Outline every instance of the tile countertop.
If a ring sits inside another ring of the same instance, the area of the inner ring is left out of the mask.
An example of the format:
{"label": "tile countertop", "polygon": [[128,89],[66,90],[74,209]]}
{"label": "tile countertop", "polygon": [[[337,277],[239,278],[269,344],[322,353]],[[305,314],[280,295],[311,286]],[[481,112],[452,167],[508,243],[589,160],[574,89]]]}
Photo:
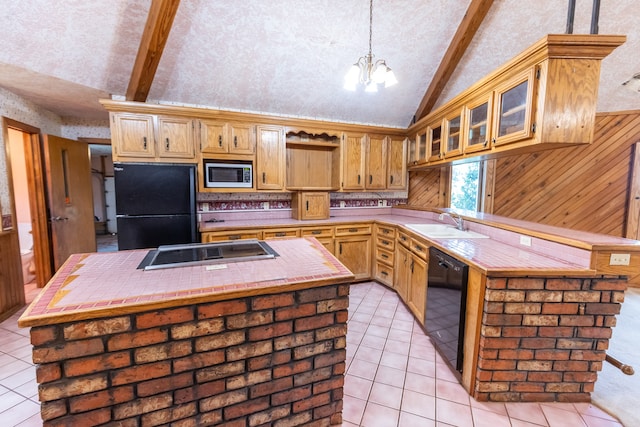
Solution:
{"label": "tile countertop", "polygon": [[[597,273],[589,267],[591,262],[591,250],[616,249],[635,252],[640,252],[640,242],[623,238],[554,227],[496,216],[472,213],[471,215],[462,215],[468,220],[464,222],[468,229],[490,237],[486,239],[428,239],[434,246],[479,268],[488,274],[549,275],[569,275],[591,276]],[[224,222],[200,222],[200,232],[226,231],[259,227],[309,227],[375,221],[379,223],[398,226],[423,223],[438,223],[438,213],[419,209],[391,208],[388,209],[361,209],[359,214],[358,209],[339,209],[331,211],[332,217],[324,220],[303,221],[285,217],[270,218],[266,213],[255,212],[253,217],[248,213],[239,215],[241,219],[235,220],[233,213],[224,213]],[[519,245],[519,237],[526,231],[531,231],[532,246]],[[407,228],[402,229],[409,234],[421,236]],[[209,217],[221,217],[220,213]]]}
{"label": "tile countertop", "polygon": [[143,271],[137,268],[148,251],[140,250],[83,254],[75,254],[70,257],[19,319],[18,326],[27,327],[125,314],[175,306],[269,293],[275,289],[279,292],[325,285],[350,282],[354,275],[340,263],[314,238],[293,238],[270,241],[269,245],[280,255],[276,258],[242,262]]}

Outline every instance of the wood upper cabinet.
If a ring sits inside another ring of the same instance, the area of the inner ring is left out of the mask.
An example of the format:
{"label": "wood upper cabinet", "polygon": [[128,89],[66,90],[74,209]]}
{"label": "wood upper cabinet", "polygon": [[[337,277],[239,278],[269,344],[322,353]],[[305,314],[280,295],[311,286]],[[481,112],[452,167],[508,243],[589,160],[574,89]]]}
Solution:
{"label": "wood upper cabinet", "polygon": [[158,146],[158,155],[161,157],[180,158],[191,159],[195,158],[194,133],[194,123],[191,119],[179,117],[170,117],[158,116],[158,133],[159,137]]}
{"label": "wood upper cabinet", "polygon": [[443,138],[444,134],[443,129],[443,120],[439,119],[431,123],[427,128],[426,134],[428,143],[427,142],[428,150],[428,160],[429,162],[441,160],[443,156],[444,147],[443,144]]}
{"label": "wood upper cabinet", "polygon": [[465,106],[464,114],[463,137],[463,152],[468,153],[491,149],[491,138],[492,98],[492,94],[485,94],[472,101]]}
{"label": "wood upper cabinet", "polygon": [[493,143],[495,146],[504,144],[511,143],[531,138],[534,130],[532,125],[533,115],[534,77],[536,73],[534,66],[520,73],[497,87],[494,92],[496,101],[494,119]]}
{"label": "wood upper cabinet", "polygon": [[441,152],[444,158],[449,158],[461,155],[462,153],[462,132],[463,122],[462,109],[458,109],[445,117],[444,122],[444,133]]}
{"label": "wood upper cabinet", "polygon": [[256,142],[254,125],[241,123],[227,123],[210,120],[199,120],[200,142],[200,149],[202,153],[223,154],[242,154],[251,155],[255,153]]}
{"label": "wood upper cabinet", "polygon": [[146,114],[112,113],[112,138],[114,161],[135,161],[141,159],[148,161],[170,161],[195,162],[195,156],[193,120],[188,118],[165,116],[157,116]]}
{"label": "wood upper cabinet", "polygon": [[330,200],[328,192],[295,192],[292,195],[291,209],[292,207],[292,217],[299,220],[310,220],[325,219],[329,218],[330,208]]}
{"label": "wood upper cabinet", "polygon": [[407,186],[407,154],[408,138],[401,139],[400,137],[389,137],[387,140],[388,147],[387,174],[387,189],[392,190],[404,190]]}
{"label": "wood upper cabinet", "polygon": [[257,139],[255,177],[256,189],[261,190],[283,190],[285,183],[285,147],[284,130],[281,126],[262,125],[258,125],[256,130],[257,134]]}
{"label": "wood upper cabinet", "polygon": [[377,189],[379,190],[386,189],[387,179],[388,138],[383,136],[371,135],[366,137],[365,172],[365,189]]}
{"label": "wood upper cabinet", "polygon": [[351,134],[343,133],[342,158],[342,189],[347,190],[364,190],[365,186],[365,151],[366,135],[362,134]]}
{"label": "wood upper cabinet", "polygon": [[151,115],[124,113],[112,113],[111,118],[112,129],[114,129],[113,136],[113,149],[114,161],[122,157],[145,158],[154,158],[156,154],[155,148],[154,129],[154,117]]}

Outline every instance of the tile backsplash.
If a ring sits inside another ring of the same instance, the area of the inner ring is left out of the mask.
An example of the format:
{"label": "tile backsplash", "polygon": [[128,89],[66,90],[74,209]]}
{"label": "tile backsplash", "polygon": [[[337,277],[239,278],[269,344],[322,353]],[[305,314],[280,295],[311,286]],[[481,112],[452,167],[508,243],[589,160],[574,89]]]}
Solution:
{"label": "tile backsplash", "polygon": [[[198,213],[220,211],[265,210],[272,210],[291,209],[291,193],[198,193],[197,207]],[[390,193],[330,193],[330,208],[352,208],[389,207],[407,203],[407,192],[394,192]]]}

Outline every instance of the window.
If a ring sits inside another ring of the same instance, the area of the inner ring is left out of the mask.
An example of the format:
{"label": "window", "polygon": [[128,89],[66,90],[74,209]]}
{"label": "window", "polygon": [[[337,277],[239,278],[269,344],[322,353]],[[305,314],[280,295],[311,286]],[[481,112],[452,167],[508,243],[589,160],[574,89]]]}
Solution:
{"label": "window", "polygon": [[480,210],[480,188],[481,166],[480,162],[475,162],[456,165],[451,166],[451,208],[478,211]]}

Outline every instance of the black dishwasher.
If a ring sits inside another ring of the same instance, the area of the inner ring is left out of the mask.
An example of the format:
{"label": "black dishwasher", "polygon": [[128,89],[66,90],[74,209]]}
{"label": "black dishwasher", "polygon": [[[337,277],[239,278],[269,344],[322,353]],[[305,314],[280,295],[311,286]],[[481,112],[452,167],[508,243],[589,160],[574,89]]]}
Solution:
{"label": "black dishwasher", "polygon": [[429,254],[427,294],[426,295],[425,328],[437,348],[449,364],[459,372],[462,372],[464,334],[468,270],[467,265],[437,249],[431,247]]}

